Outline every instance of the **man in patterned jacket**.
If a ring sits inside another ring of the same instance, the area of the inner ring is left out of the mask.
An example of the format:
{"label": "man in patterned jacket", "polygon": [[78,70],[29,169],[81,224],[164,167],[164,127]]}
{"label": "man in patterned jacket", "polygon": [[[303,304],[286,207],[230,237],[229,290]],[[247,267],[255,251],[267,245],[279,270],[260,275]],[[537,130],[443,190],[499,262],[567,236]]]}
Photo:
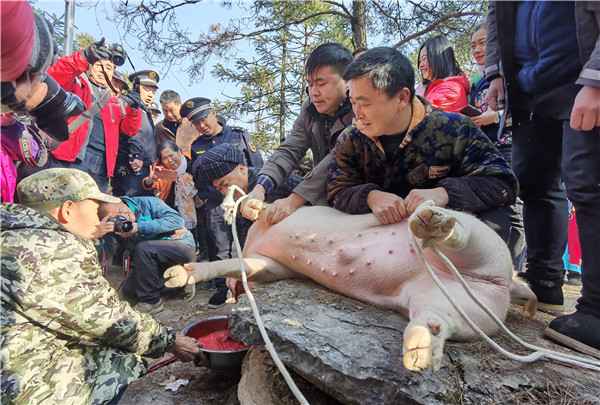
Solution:
{"label": "man in patterned jacket", "polygon": [[509,166],[491,142],[471,120],[463,115],[434,110],[424,98],[414,96],[414,71],[409,60],[395,49],[382,47],[368,50],[348,66],[343,77],[349,82],[350,96],[357,124],[346,129],[339,137],[334,149],[328,185],[328,202],[337,209],[352,214],[373,213],[382,224],[395,223],[409,216],[424,201],[433,200],[436,205],[473,213],[489,225],[506,241],[510,230],[509,214],[517,193],[517,181]]}
{"label": "man in patterned jacket", "polygon": [[169,351],[188,362],[201,353],[196,339],[176,334],[149,315],[136,312],[127,303],[120,300],[116,292],[102,276],[93,240],[99,236],[98,201],[114,202],[120,199],[102,193],[89,174],[75,169],[47,169],[32,175],[20,182],[17,190],[22,204],[2,204],[1,217],[1,326],[2,366],[1,377],[2,403],[67,404],[99,404],[118,399],[128,384],[146,373],[146,364],[141,356],[158,357]]}

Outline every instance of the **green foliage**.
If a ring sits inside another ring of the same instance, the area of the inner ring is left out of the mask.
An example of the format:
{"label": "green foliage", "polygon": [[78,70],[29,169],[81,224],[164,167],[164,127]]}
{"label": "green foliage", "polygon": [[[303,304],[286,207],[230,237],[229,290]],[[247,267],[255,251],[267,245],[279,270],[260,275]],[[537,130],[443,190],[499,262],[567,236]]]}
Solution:
{"label": "green foliage", "polygon": [[[246,126],[254,136],[258,147],[264,151],[273,149],[291,126],[305,97],[306,80],[304,70],[306,56],[318,45],[327,42],[341,42],[353,50],[352,44],[367,44],[371,46],[393,46],[412,58],[416,70],[418,48],[430,36],[443,34],[453,43],[457,57],[467,75],[472,76],[475,68],[470,49],[470,35],[474,27],[486,17],[488,2],[469,0],[399,0],[257,1],[251,2],[239,0],[235,3],[245,11],[243,19],[230,19],[228,24],[215,24],[198,35],[178,26],[176,12],[179,8],[192,11],[197,0],[148,0],[141,3],[125,2],[113,3],[114,21],[123,25],[127,33],[138,38],[140,46],[154,66],[168,67],[172,64],[184,64],[192,81],[204,80],[205,67],[211,59],[218,61],[210,73],[214,79],[238,84],[241,91],[240,96],[213,101],[221,114]],[[232,7],[232,1],[221,2],[224,9]]]}
{"label": "green foliage", "polygon": [[35,7],[36,1],[30,1],[30,4],[34,12],[35,12],[45,18],[50,24],[53,29],[53,36],[58,48],[59,55],[62,55],[63,45],[65,36],[64,31],[64,15],[58,16],[52,12],[52,14],[48,12]]}
{"label": "green foliage", "polygon": [[84,49],[96,41],[92,36],[86,33],[77,33],[73,42],[74,51],[76,51],[80,49]]}

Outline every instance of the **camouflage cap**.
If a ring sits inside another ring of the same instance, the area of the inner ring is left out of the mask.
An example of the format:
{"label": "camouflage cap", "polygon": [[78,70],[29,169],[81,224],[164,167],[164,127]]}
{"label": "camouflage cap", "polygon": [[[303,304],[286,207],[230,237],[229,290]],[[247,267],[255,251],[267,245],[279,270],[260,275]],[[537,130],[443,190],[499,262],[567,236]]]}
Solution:
{"label": "camouflage cap", "polygon": [[43,211],[50,210],[60,206],[65,202],[69,200],[75,202],[91,199],[111,203],[121,203],[120,199],[101,192],[96,183],[88,173],[75,169],[56,168],[43,170],[29,176],[24,179],[18,184],[17,189],[21,204]]}

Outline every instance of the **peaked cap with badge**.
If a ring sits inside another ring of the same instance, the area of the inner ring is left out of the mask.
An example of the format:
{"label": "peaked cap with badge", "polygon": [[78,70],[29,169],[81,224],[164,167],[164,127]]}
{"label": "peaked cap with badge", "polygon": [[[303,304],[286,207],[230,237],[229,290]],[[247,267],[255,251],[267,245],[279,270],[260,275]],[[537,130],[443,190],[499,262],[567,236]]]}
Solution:
{"label": "peaked cap with badge", "polygon": [[207,116],[210,112],[212,110],[211,101],[210,99],[202,97],[196,97],[186,100],[182,105],[180,111],[180,116],[187,118],[191,122],[198,120]]}
{"label": "peaked cap with badge", "polygon": [[136,72],[129,75],[129,79],[134,85],[137,83],[158,88],[159,77],[158,73],[152,70],[143,70]]}

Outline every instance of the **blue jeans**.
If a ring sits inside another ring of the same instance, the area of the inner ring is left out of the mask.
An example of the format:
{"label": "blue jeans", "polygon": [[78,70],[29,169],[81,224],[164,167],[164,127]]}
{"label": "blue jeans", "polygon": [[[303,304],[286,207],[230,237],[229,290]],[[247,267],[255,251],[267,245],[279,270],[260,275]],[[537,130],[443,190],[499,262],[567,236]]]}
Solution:
{"label": "blue jeans", "polygon": [[88,173],[96,182],[102,192],[106,193],[107,191],[109,181],[107,173],[107,165],[105,157],[88,151],[87,150],[83,162],[78,159],[72,162],[56,159],[53,155],[50,161],[50,168],[71,168],[80,170]]}
{"label": "blue jeans", "polygon": [[513,143],[512,166],[520,184],[520,197],[523,202],[523,221],[527,246],[527,277],[530,282],[542,281],[547,286],[561,287],[564,282],[564,269],[562,258],[567,242],[568,216],[568,208],[561,167],[562,159],[563,121],[552,118],[514,109],[513,113]]}

